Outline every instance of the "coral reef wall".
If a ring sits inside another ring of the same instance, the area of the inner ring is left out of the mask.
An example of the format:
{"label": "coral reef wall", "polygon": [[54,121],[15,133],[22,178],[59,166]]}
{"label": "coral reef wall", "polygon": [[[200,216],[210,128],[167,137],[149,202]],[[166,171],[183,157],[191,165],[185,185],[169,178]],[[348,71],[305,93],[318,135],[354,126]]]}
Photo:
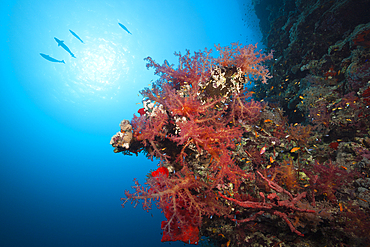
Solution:
{"label": "coral reef wall", "polygon": [[[370,16],[368,12],[370,2],[365,0],[318,1],[314,0],[301,1],[285,0],[272,1],[268,0],[254,1],[255,10],[260,22],[260,27],[263,33],[264,43],[268,50],[274,50],[274,60],[270,65],[270,71],[273,76],[268,85],[260,85],[257,96],[262,99],[280,104],[288,114],[291,121],[300,122],[306,120],[308,113],[308,102],[301,103],[304,90],[317,83],[322,87],[336,86],[338,92],[342,95],[355,91],[366,84],[370,78],[368,55],[370,44]],[[361,61],[362,65],[358,66]]]}

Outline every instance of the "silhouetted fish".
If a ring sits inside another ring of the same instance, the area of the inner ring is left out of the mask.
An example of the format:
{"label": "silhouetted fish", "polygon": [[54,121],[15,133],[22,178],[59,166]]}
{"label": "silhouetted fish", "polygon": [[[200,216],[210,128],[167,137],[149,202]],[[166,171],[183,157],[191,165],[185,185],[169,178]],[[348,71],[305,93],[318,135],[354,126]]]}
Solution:
{"label": "silhouetted fish", "polygon": [[69,29],[69,30],[73,36],[74,36],[83,43],[84,43],[81,39],[76,33]]}
{"label": "silhouetted fish", "polygon": [[64,60],[58,60],[53,58],[48,55],[41,53],[40,54],[41,56],[47,60],[53,62],[64,63],[65,64]]}
{"label": "silhouetted fish", "polygon": [[62,41],[56,38],[54,38],[58,44],[58,46],[60,46],[68,52],[72,57],[76,58],[72,52],[70,50],[64,43],[64,41]]}
{"label": "silhouetted fish", "polygon": [[122,28],[130,34],[132,33],[123,25],[124,24],[119,23],[118,23]]}

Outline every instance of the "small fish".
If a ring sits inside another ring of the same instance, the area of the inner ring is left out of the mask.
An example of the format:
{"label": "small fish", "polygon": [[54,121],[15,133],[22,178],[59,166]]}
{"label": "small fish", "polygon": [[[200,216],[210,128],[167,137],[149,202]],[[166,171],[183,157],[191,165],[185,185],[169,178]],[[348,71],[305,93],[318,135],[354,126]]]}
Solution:
{"label": "small fish", "polygon": [[132,35],[132,34],[123,24],[119,23],[118,23],[121,27],[122,28],[130,34]]}
{"label": "small fish", "polygon": [[292,153],[297,151],[301,148],[299,147],[296,147],[292,148],[290,152],[292,152]]}
{"label": "small fish", "polygon": [[265,123],[272,122],[272,120],[268,119],[264,120]]}
{"label": "small fish", "polygon": [[226,242],[226,247],[229,247],[230,245],[230,241],[232,240],[228,240],[227,244]]}
{"label": "small fish", "polygon": [[58,44],[58,46],[60,46],[64,49],[74,58],[76,58],[75,56],[70,50],[64,43],[65,42],[56,38],[54,38],[55,40]]}
{"label": "small fish", "polygon": [[260,151],[260,155],[264,154],[266,150],[266,146],[262,147],[262,149]]}
{"label": "small fish", "polygon": [[53,58],[48,55],[41,53],[40,54],[41,56],[47,60],[53,62],[64,63],[65,64],[64,60],[58,60]]}
{"label": "small fish", "polygon": [[362,198],[356,197],[356,198],[365,202],[369,202],[368,201]]}
{"label": "small fish", "polygon": [[76,33],[69,29],[69,30],[73,36],[74,36],[83,43],[84,43],[81,39]]}
{"label": "small fish", "polygon": [[274,158],[273,160],[272,156],[270,156],[270,163],[274,163]]}

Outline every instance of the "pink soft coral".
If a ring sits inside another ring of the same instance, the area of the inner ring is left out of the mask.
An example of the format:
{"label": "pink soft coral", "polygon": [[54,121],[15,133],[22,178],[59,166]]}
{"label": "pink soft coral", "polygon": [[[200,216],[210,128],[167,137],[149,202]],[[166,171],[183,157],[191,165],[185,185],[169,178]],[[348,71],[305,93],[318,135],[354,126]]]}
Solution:
{"label": "pink soft coral", "polygon": [[195,178],[193,173],[188,170],[186,165],[181,171],[169,178],[166,168],[161,167],[156,171],[151,174],[156,176],[153,176],[146,181],[147,187],[141,186],[135,179],[134,193],[130,193],[129,191],[125,191],[126,198],[121,198],[123,207],[127,202],[131,200],[135,207],[142,201],[143,209],[147,211],[151,209],[152,203],[155,200],[157,205],[163,211],[167,220],[162,222],[161,226],[164,231],[162,241],[175,241],[180,240],[188,243],[189,241],[193,244],[199,241],[198,231],[201,224],[202,216],[207,215],[222,215],[226,212],[218,201],[212,196],[212,192],[202,193],[207,189],[207,184]]}
{"label": "pink soft coral", "polygon": [[168,221],[162,222],[163,236],[162,241],[174,241],[179,240],[192,243],[198,242],[198,233],[204,216],[227,216],[230,212],[230,206],[219,199],[217,191],[226,184],[231,184],[236,192],[243,181],[255,179],[253,175],[242,170],[233,159],[233,151],[241,140],[244,131],[242,125],[255,124],[259,119],[262,107],[261,103],[253,101],[245,86],[250,78],[266,81],[270,76],[267,70],[261,63],[272,58],[272,55],[265,55],[255,51],[256,47],[252,46],[242,46],[237,43],[229,47],[216,47],[220,54],[220,58],[215,59],[210,56],[211,50],[196,52],[191,56],[189,50],[184,55],[174,53],[180,59],[177,69],[165,62],[162,66],[149,57],[147,67],[153,67],[160,78],[151,88],[141,91],[142,95],[155,103],[161,110],[153,114],[142,114],[131,121],[133,128],[135,141],[145,146],[146,150],[151,158],[156,157],[161,159],[161,166],[171,167],[171,173],[164,172],[162,167],[147,179],[146,186],[142,186],[135,179],[134,192],[125,191],[126,198],[122,198],[124,207],[126,202],[130,201],[136,205],[141,201],[145,210],[150,210],[154,200],[165,215]]}
{"label": "pink soft coral", "polygon": [[263,83],[267,83],[267,79],[271,78],[267,68],[260,63],[273,58],[272,52],[267,55],[260,52],[256,52],[257,45],[253,45],[243,46],[238,43],[232,43],[230,47],[222,47],[219,45],[215,47],[220,53],[220,57],[216,60],[220,65],[224,66],[228,66],[233,65],[241,69],[245,73],[251,75],[255,79],[261,79]]}

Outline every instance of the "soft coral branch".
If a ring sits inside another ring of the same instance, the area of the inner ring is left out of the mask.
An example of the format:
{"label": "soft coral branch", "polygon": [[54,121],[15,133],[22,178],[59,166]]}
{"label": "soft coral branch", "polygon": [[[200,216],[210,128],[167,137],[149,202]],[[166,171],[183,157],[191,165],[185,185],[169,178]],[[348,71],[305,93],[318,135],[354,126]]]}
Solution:
{"label": "soft coral branch", "polygon": [[146,66],[148,68],[155,68],[155,74],[160,76],[163,79],[171,83],[174,88],[178,88],[182,83],[186,81],[193,85],[197,84],[201,81],[209,77],[211,71],[214,63],[214,59],[210,55],[213,51],[205,49],[205,51],[194,52],[193,57],[188,49],[183,56],[180,52],[176,53],[175,51],[174,55],[178,57],[179,63],[177,69],[174,69],[172,65],[171,67],[166,60],[163,65],[156,63],[150,56],[145,59],[148,62]]}
{"label": "soft coral branch", "polygon": [[[240,201],[226,196],[219,192],[220,196],[225,199],[233,202],[241,207],[251,209],[256,209],[261,210],[256,214],[259,215],[266,213],[270,213],[280,217],[287,223],[291,230],[300,236],[305,236],[295,228],[288,218],[288,214],[291,212],[298,212],[315,213],[315,211],[306,209],[299,208],[295,206],[298,202],[306,196],[306,192],[294,196],[289,192],[284,189],[276,183],[266,178],[258,171],[257,173],[263,180],[267,182],[269,187],[279,193],[287,195],[289,198],[284,200],[279,197],[276,193],[270,193],[266,198],[270,200],[267,202],[264,194],[260,191],[260,195],[263,200],[262,202],[246,201]],[[255,214],[249,218],[241,220],[240,222],[246,222],[257,219]],[[239,221],[240,220],[232,219],[235,221]]]}
{"label": "soft coral branch", "polygon": [[[123,208],[127,202],[131,201],[135,208],[141,201],[143,209],[147,211],[151,209],[154,200],[157,205],[165,214],[167,221],[161,223],[164,231],[166,241],[173,241],[180,240],[185,241],[182,239],[176,239],[180,236],[184,237],[178,228],[188,231],[194,231],[199,228],[201,224],[202,216],[207,215],[221,215],[226,213],[221,204],[211,195],[207,189],[208,185],[200,180],[195,178],[192,172],[185,165],[182,170],[174,175],[170,178],[163,174],[159,173],[151,173],[157,175],[149,178],[146,183],[146,187],[140,185],[135,179],[134,193],[130,193],[129,191],[125,191],[126,198],[121,198]],[[195,236],[191,234],[192,242]]]}
{"label": "soft coral branch", "polygon": [[232,157],[237,143],[240,143],[244,133],[245,125],[255,125],[260,118],[262,105],[250,99],[252,94],[247,92],[245,85],[250,78],[265,82],[270,76],[267,69],[261,64],[273,55],[265,55],[255,51],[256,47],[234,44],[230,47],[216,47],[221,57],[217,59],[211,57],[211,50],[207,50],[196,52],[192,55],[187,50],[184,56],[180,53],[175,53],[179,60],[177,68],[165,61],[163,65],[158,64],[151,57],[146,58],[148,68],[155,68],[155,73],[161,77],[149,88],[144,89],[141,94],[149,99],[150,104],[161,106],[159,111],[142,111],[142,116],[134,118],[131,123],[134,131],[134,141],[139,142],[152,158],[157,157],[161,159],[162,165],[171,168],[171,173],[167,176],[156,173],[148,178],[145,186],[140,185],[135,179],[134,192],[125,191],[126,198],[122,198],[123,206],[130,201],[136,206],[139,202],[143,203],[144,210],[150,210],[154,201],[163,211],[167,220],[162,222],[163,236],[163,241],[189,240],[192,244],[196,242],[198,238],[199,229],[205,216],[226,216],[229,212],[230,204],[218,199],[217,191],[227,185],[232,193],[237,192],[242,183],[255,180],[255,175],[241,169]]}
{"label": "soft coral branch", "polygon": [[222,47],[219,45],[215,47],[220,53],[220,57],[216,60],[220,65],[224,66],[228,66],[233,65],[240,68],[243,72],[250,75],[254,80],[261,79],[263,83],[267,83],[267,79],[272,77],[269,73],[267,68],[261,64],[263,62],[273,58],[272,52],[267,55],[260,52],[256,52],[257,45],[242,46],[241,44],[237,43],[232,43],[230,47]]}

